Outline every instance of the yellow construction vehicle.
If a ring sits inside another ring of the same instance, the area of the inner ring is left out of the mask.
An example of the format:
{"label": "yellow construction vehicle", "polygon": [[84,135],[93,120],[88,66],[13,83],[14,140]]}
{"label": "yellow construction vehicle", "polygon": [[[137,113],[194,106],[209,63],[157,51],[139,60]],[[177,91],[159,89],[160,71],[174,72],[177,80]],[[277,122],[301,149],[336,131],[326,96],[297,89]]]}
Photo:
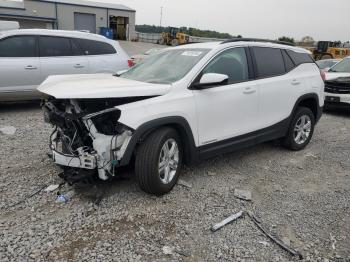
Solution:
{"label": "yellow construction vehicle", "polygon": [[182,33],[178,28],[170,27],[168,32],[164,32],[161,34],[161,38],[159,42],[159,44],[164,45],[168,45],[175,46],[189,43],[189,35]]}
{"label": "yellow construction vehicle", "polygon": [[350,56],[350,49],[349,45],[343,44],[340,42],[323,41],[319,41],[317,45],[317,46],[313,52],[313,55],[315,60],[331,59],[341,59],[345,57]]}

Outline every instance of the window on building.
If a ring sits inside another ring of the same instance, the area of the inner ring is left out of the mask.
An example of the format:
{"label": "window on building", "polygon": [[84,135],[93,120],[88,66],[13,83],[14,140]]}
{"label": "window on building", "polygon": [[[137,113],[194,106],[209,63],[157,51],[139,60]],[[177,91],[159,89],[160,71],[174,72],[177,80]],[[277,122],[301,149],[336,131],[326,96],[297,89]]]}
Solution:
{"label": "window on building", "polygon": [[41,36],[40,39],[40,56],[43,57],[51,57],[68,56],[72,56],[72,52],[71,48],[70,39],[68,38],[61,37]]}
{"label": "window on building", "polygon": [[0,41],[0,57],[36,57],[37,55],[37,44],[36,37],[34,36],[14,36],[16,37],[11,37],[1,40]]}
{"label": "window on building", "polygon": [[225,51],[220,54],[211,61],[203,71],[202,74],[211,73],[223,74],[229,76],[229,83],[235,83],[249,80],[248,66],[246,54],[244,48],[234,48]]}
{"label": "window on building", "polygon": [[276,48],[257,47],[253,47],[253,52],[255,57],[257,69],[257,74],[258,78],[263,78],[275,76],[280,75],[285,73],[285,68],[284,61],[283,59],[281,50]]}
{"label": "window on building", "polygon": [[86,55],[100,55],[115,54],[116,52],[115,48],[111,45],[107,43],[98,41],[83,39],[77,39],[78,42],[81,47]]}

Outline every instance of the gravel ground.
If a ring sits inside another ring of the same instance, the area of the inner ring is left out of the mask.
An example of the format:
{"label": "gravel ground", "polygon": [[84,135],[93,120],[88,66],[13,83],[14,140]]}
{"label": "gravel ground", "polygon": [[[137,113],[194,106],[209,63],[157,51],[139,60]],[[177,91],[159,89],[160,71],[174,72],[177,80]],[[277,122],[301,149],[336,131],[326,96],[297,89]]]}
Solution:
{"label": "gravel ground", "polygon": [[[0,135],[0,261],[117,261],[297,261],[265,237],[246,216],[214,233],[210,232],[210,227],[232,213],[242,210],[253,211],[269,230],[303,253],[305,261],[350,261],[350,113],[336,112],[325,114],[318,125],[311,144],[302,152],[291,152],[269,143],[205,161],[196,166],[186,167],[181,178],[191,184],[192,188],[177,185],[171,193],[162,197],[149,196],[140,190],[131,171],[125,170],[121,172],[121,177],[109,183],[96,184],[84,189],[74,189],[75,194],[68,204],[55,203],[57,191],[49,193],[41,191],[31,198],[27,197],[47,185],[61,183],[57,175],[59,171],[46,155],[51,127],[43,122],[41,112],[36,104],[0,105],[0,126],[13,126],[17,129],[15,135]],[[251,190],[253,200],[248,202],[234,198],[234,188]],[[59,191],[67,192],[73,189],[65,184]]]}

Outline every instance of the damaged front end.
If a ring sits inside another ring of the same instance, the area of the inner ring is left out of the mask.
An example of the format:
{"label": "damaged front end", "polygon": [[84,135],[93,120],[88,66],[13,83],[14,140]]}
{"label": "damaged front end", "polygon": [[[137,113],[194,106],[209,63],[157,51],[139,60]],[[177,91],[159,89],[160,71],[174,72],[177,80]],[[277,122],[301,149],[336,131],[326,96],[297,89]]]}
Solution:
{"label": "damaged front end", "polygon": [[52,124],[55,128],[50,137],[50,148],[52,151],[52,158],[55,163],[63,168],[65,175],[80,177],[84,174],[92,175],[97,172],[100,179],[106,180],[114,176],[116,171],[133,134],[134,130],[118,122],[121,113],[116,106],[126,103],[137,101],[139,99],[134,97],[131,102],[128,98],[122,99],[50,99],[43,104],[45,122]]}

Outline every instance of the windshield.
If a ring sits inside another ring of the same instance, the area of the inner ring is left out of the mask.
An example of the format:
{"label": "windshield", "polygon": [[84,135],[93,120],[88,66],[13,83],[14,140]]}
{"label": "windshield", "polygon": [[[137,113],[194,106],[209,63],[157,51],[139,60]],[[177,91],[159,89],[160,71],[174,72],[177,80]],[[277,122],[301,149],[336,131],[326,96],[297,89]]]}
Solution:
{"label": "windshield", "polygon": [[322,69],[330,68],[338,62],[337,60],[320,60],[316,62],[321,70]]}
{"label": "windshield", "polygon": [[332,72],[341,72],[350,73],[350,58],[346,58],[344,59],[334,66],[328,71]]}
{"label": "windshield", "polygon": [[152,83],[167,84],[175,82],[183,78],[209,51],[211,49],[192,49],[174,49],[161,52],[151,56],[150,57],[121,75],[120,77],[144,82]]}

